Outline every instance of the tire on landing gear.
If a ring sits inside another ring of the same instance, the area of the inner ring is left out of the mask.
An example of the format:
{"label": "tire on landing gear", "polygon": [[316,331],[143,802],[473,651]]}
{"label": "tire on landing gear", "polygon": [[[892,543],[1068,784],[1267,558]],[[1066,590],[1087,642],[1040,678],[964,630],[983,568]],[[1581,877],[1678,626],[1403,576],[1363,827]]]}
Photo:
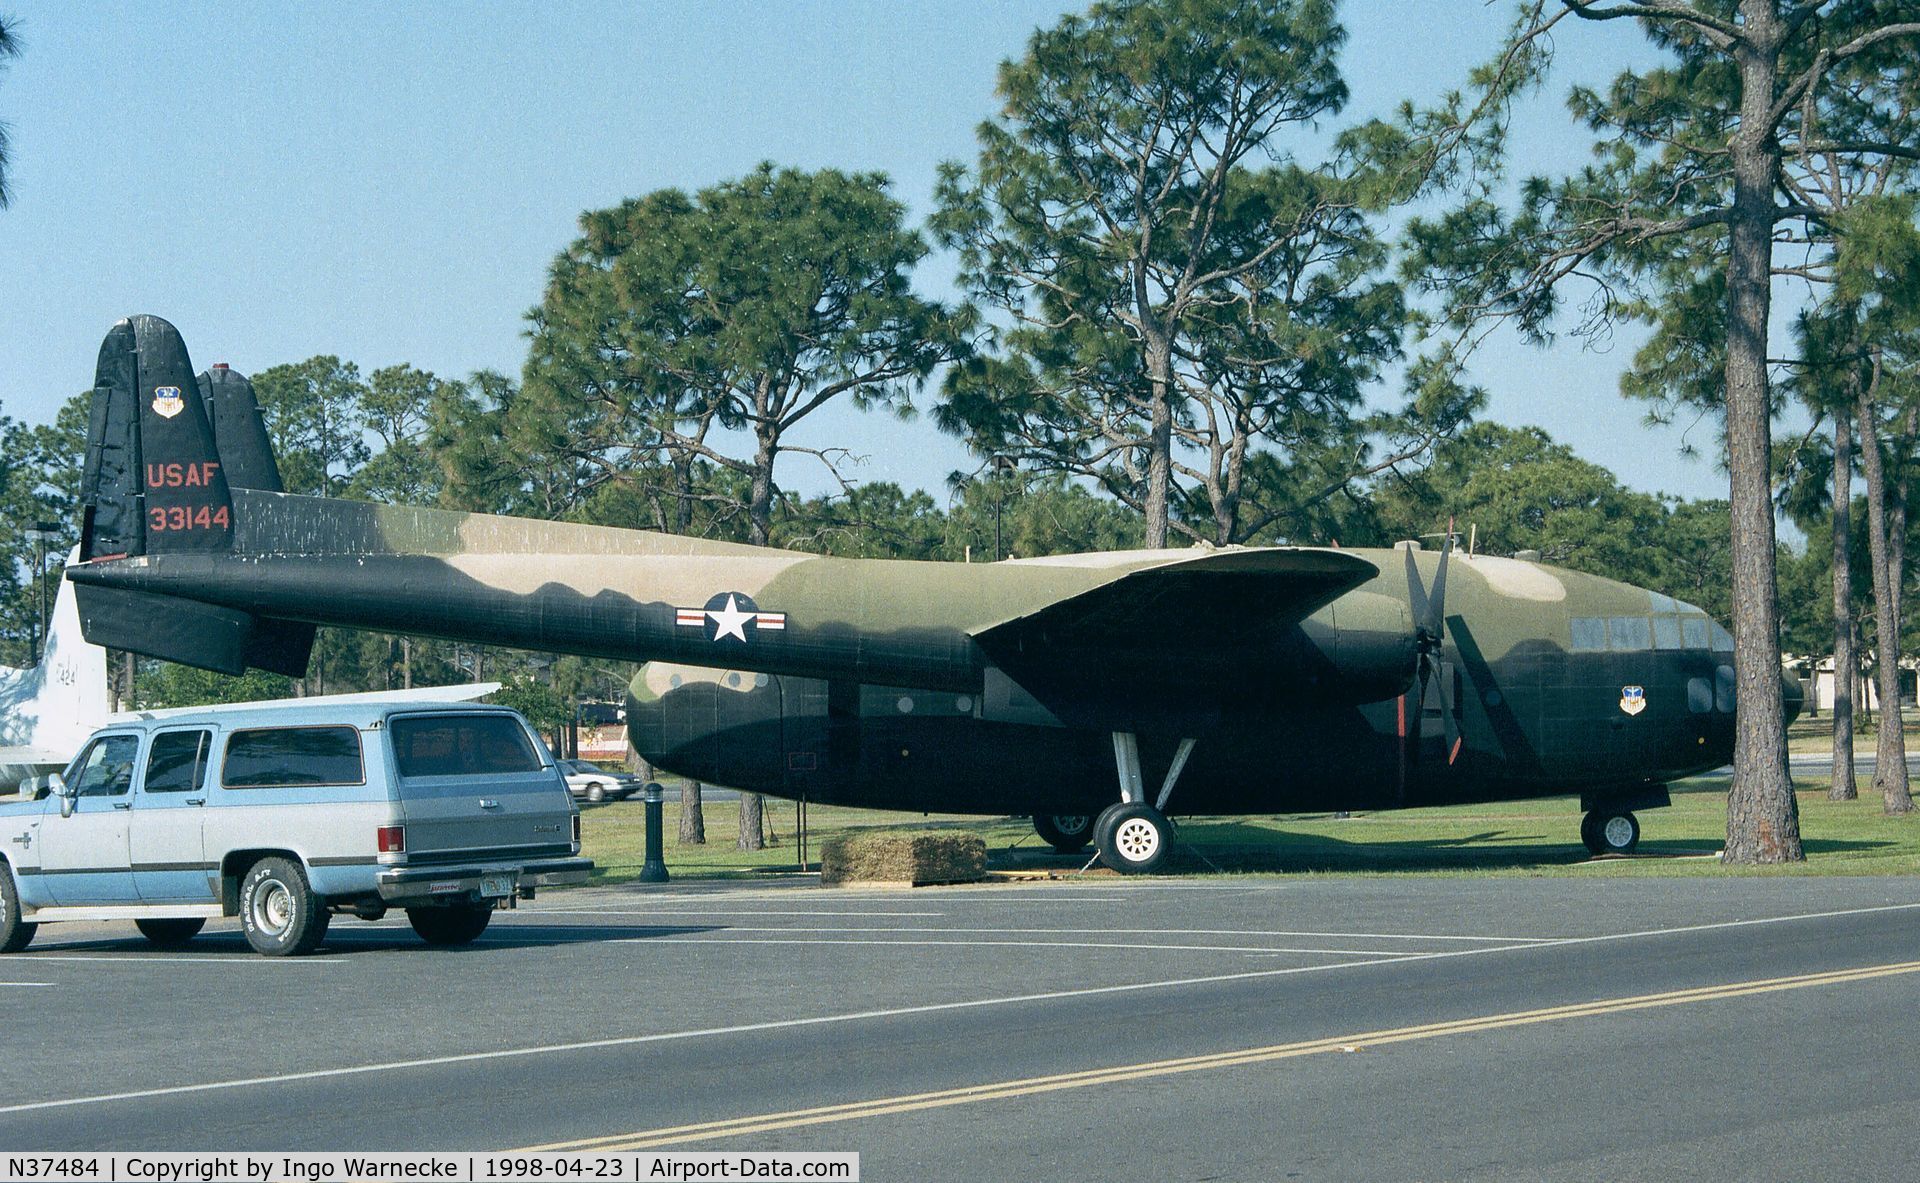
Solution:
{"label": "tire on landing gear", "polygon": [[1083,850],[1094,838],[1094,817],[1090,815],[1066,815],[1036,814],[1032,819],[1036,834],[1061,854],[1072,854]]}
{"label": "tire on landing gear", "polygon": [[1123,873],[1149,873],[1159,869],[1165,862],[1171,851],[1173,834],[1171,823],[1160,811],[1143,803],[1124,803],[1104,810],[1096,827],[1101,861],[1110,868]]}
{"label": "tire on landing gear", "polygon": [[1621,810],[1597,809],[1586,814],[1581,825],[1581,837],[1588,850],[1595,855],[1625,855],[1633,852],[1640,837],[1640,826],[1633,813]]}

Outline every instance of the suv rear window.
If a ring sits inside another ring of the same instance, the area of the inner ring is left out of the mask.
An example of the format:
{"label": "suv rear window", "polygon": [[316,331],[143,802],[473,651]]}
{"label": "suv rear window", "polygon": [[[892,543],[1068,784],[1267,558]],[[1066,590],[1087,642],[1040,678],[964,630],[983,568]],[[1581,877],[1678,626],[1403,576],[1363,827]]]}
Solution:
{"label": "suv rear window", "polygon": [[359,732],[349,725],[241,730],[234,733],[228,741],[222,772],[222,784],[229,788],[241,788],[355,785],[365,781]]}
{"label": "suv rear window", "polygon": [[397,766],[402,778],[479,774],[525,773],[541,770],[542,762],[516,718],[499,715],[395,718],[390,727]]}

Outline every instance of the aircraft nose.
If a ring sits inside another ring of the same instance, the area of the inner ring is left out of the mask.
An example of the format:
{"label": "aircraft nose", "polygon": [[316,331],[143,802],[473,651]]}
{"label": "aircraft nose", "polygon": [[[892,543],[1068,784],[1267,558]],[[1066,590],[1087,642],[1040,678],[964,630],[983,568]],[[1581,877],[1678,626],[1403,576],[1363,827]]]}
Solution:
{"label": "aircraft nose", "polygon": [[1786,722],[1790,724],[1798,717],[1804,706],[1805,694],[1799,679],[1790,673],[1782,672],[1782,688],[1783,706]]}

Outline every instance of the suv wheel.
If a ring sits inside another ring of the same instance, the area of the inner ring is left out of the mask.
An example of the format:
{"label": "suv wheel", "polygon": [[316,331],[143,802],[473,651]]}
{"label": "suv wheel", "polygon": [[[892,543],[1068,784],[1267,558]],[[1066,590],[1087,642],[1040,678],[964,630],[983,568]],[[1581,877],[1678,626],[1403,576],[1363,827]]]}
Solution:
{"label": "suv wheel", "polygon": [[256,952],[269,956],[302,955],[312,952],[324,938],[331,918],[311,889],[303,869],[297,862],[281,857],[268,857],[251,866],[240,887],[240,917],[245,937]]}
{"label": "suv wheel", "polygon": [[407,913],[410,924],[421,938],[431,945],[451,946],[470,944],[488,927],[494,909],[489,905],[408,908]]}
{"label": "suv wheel", "polygon": [[24,949],[33,940],[38,928],[37,924],[24,922],[21,918],[21,906],[10,868],[4,862],[0,862],[0,953],[13,953]]}
{"label": "suv wheel", "polygon": [[165,949],[182,948],[203,929],[206,920],[199,918],[180,918],[176,919],[140,919],[135,921],[136,926],[145,938],[155,946]]}

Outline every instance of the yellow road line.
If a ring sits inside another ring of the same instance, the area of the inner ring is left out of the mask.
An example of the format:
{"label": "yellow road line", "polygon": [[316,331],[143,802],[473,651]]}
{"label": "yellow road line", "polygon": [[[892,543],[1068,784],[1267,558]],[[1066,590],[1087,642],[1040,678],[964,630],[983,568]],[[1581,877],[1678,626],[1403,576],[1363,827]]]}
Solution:
{"label": "yellow road line", "polygon": [[1920,972],[1920,960],[1820,973],[1749,981],[1351,1034],[1327,1038],[1013,1080],[929,1092],[603,1136],[525,1148],[529,1152],[630,1151],[741,1136],[1193,1072],[1250,1065],[1291,1058],[1573,1019],[1867,980]]}

